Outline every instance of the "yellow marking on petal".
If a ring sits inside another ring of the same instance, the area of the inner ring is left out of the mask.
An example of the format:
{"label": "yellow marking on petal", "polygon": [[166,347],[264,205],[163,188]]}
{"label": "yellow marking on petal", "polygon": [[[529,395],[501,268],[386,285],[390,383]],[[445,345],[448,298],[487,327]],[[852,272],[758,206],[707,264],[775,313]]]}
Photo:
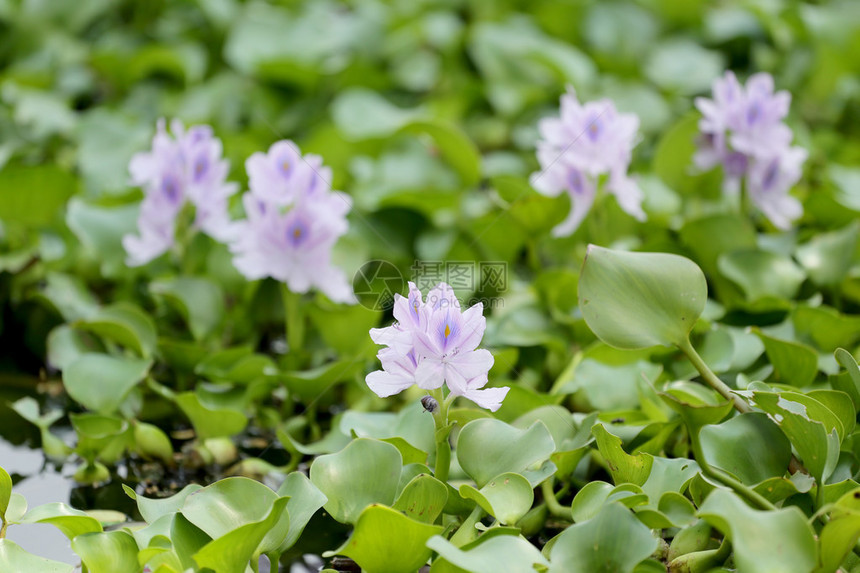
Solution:
{"label": "yellow marking on petal", "polygon": [[281,162],[281,168],[284,173],[288,172],[288,171],[290,167],[290,162],[286,160],[285,160]]}
{"label": "yellow marking on petal", "polygon": [[293,237],[296,239],[300,238],[302,233],[301,229],[300,227],[296,227],[293,231]]}
{"label": "yellow marking on petal", "polygon": [[444,334],[445,338],[446,338],[450,335],[451,331],[450,326],[446,324]]}

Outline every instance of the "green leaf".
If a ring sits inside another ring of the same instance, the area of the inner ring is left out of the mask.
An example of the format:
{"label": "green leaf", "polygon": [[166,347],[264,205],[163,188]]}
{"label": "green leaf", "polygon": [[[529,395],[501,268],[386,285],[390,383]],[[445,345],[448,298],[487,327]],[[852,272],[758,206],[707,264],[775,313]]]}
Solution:
{"label": "green leaf", "polygon": [[535,498],[532,486],[526,478],[519,474],[513,473],[504,473],[497,476],[479,490],[467,484],[460,485],[459,494],[464,498],[473,500],[501,523],[507,525],[513,525],[529,511]]}
{"label": "green leaf", "polygon": [[30,510],[21,518],[20,523],[45,523],[57,527],[65,536],[71,540],[82,534],[102,531],[102,527],[99,521],[84,512],[70,507],[63,503],[55,502],[38,506]]}
{"label": "green leaf", "polygon": [[83,534],[72,539],[72,549],[78,554],[89,571],[110,571],[114,573],[139,573],[140,569],[137,558],[138,547],[133,537],[127,531],[109,531],[111,532],[91,533]]}
{"label": "green leaf", "polygon": [[30,227],[46,226],[57,220],[61,209],[69,198],[77,192],[78,180],[73,174],[57,165],[45,163],[41,165],[27,166],[9,165],[0,170],[0,218],[7,224],[13,223]]}
{"label": "green leaf", "polygon": [[443,158],[459,173],[464,186],[470,186],[474,185],[479,181],[481,173],[481,156],[475,144],[456,125],[442,122],[437,120],[416,120],[408,123],[401,131],[406,133],[425,134],[431,137]]}
{"label": "green leaf", "polygon": [[837,231],[817,234],[807,243],[798,247],[796,252],[798,260],[808,274],[811,280],[818,285],[835,287],[844,279],[848,272],[853,260],[860,230],[860,226],[856,221]]}
{"label": "green leaf", "polygon": [[622,440],[612,434],[601,424],[597,424],[591,429],[597,443],[598,449],[606,461],[611,476],[616,484],[631,483],[640,486],[645,483],[651,472],[653,457],[646,454],[629,455],[622,449]]}
{"label": "green leaf", "polygon": [[391,508],[382,505],[372,504],[363,510],[357,520],[353,534],[345,544],[335,551],[324,555],[340,554],[348,556],[361,566],[362,570],[371,573],[411,573],[422,567],[430,557],[432,551],[426,545],[430,538],[442,532],[443,527],[414,520]]}
{"label": "green leaf", "polygon": [[29,553],[13,542],[8,539],[0,539],[0,570],[4,571],[15,572],[62,573],[72,573],[74,569],[73,565],[50,560],[33,555]]}
{"label": "green leaf", "polygon": [[802,511],[797,506],[770,511],[758,511],[749,507],[735,495],[727,490],[715,489],[700,508],[699,515],[725,534],[732,543],[734,559],[738,571],[754,571],[758,573],[784,573],[788,571],[810,571],[816,566],[818,551],[813,531]]}
{"label": "green leaf", "polygon": [[179,511],[182,507],[189,495],[203,487],[198,484],[189,484],[177,493],[169,497],[163,498],[148,498],[141,496],[135,496],[139,512],[146,522],[151,524],[161,517]]}
{"label": "green leaf", "polygon": [[618,251],[590,245],[579,279],[579,295],[580,307],[587,324],[598,337],[609,345],[625,349],[637,349],[660,345],[679,345],[686,341],[689,333],[704,309],[707,298],[707,286],[703,273],[692,261],[676,255],[660,253],[638,253]]}
{"label": "green leaf", "polygon": [[126,254],[122,245],[122,237],[134,230],[139,210],[138,205],[127,205],[106,207],[88,203],[77,197],[73,197],[69,202],[67,209],[66,224],[93,258],[99,262],[103,273],[111,276],[121,272],[128,272],[125,263]]}
{"label": "green leaf", "polygon": [[482,488],[498,475],[509,472],[520,473],[547,460],[555,450],[555,444],[550,433],[542,422],[537,421],[527,429],[521,430],[496,419],[485,418],[474,420],[465,425],[459,433],[456,451],[457,458],[464,471]]}
{"label": "green leaf", "polygon": [[9,506],[10,499],[12,494],[12,481],[10,476],[4,468],[0,467],[0,523],[5,524],[6,522],[6,512]]}
{"label": "green leaf", "polygon": [[745,249],[722,254],[718,260],[718,267],[721,273],[740,287],[749,303],[769,302],[773,299],[782,300],[791,300],[796,294],[806,275],[789,257],[765,251]]}
{"label": "green leaf", "polygon": [[[780,429],[763,413],[744,413],[718,425],[706,425],[700,430],[699,437],[703,455],[709,464],[724,470],[738,478],[744,484],[753,485],[772,477],[781,477],[786,473],[791,456],[791,444]],[[741,443],[744,447],[736,447]]]}
{"label": "green leaf", "polygon": [[[274,504],[280,500],[284,500],[280,507],[284,508],[288,498],[279,497],[273,490],[261,483],[245,477],[230,477],[218,481],[201,489],[192,492],[185,500],[180,512],[187,519],[215,540],[222,538],[244,526],[270,520]],[[287,511],[281,511],[269,525],[252,549],[257,555],[274,551],[282,544],[288,532],[290,519]],[[245,562],[251,557],[247,556]]]}
{"label": "green leaf", "polygon": [[446,485],[431,475],[419,474],[406,485],[398,497],[393,507],[419,522],[432,524],[441,513],[448,499],[448,491]]}
{"label": "green leaf", "polygon": [[282,553],[294,545],[299,539],[305,527],[311,518],[327,501],[326,496],[303,474],[299,472],[292,472],[286,478],[277,491],[278,496],[290,498],[286,508],[289,514],[289,531],[277,552]]}
{"label": "green leaf", "polygon": [[218,437],[231,436],[240,432],[246,427],[248,420],[244,414],[233,409],[212,407],[203,403],[196,392],[185,392],[175,395],[175,401],[191,422],[199,439],[204,440]]}
{"label": "green leaf", "polygon": [[789,439],[806,467],[821,487],[832,473],[838,463],[840,442],[839,435],[835,427],[831,430],[826,427],[824,422],[811,418],[806,404],[796,401],[800,395],[795,394],[786,396],[782,394],[769,392],[753,392],[753,403],[760,409],[769,414]]}
{"label": "green leaf", "polygon": [[319,456],[314,461],[310,471],[311,482],[329,499],[324,507],[334,519],[343,523],[355,523],[364,508],[373,503],[391,505],[394,501],[402,466],[402,458],[397,448],[390,444],[376,440],[358,437],[338,453]]}
{"label": "green leaf", "polygon": [[843,348],[838,348],[834,353],[835,358],[840,365],[845,368],[848,379],[844,384],[844,387],[839,387],[851,396],[854,401],[856,411],[860,405],[860,368],[857,362],[851,354]]}
{"label": "green leaf", "polygon": [[519,572],[544,571],[549,567],[549,562],[535,546],[520,536],[506,535],[497,535],[470,548],[466,551],[458,548],[441,536],[436,536],[427,541],[427,546],[453,565],[472,573],[497,573],[501,571],[515,571]]}
{"label": "green leaf", "polygon": [[91,410],[104,414],[112,414],[116,412],[131,390],[145,378],[152,364],[150,360],[117,357],[99,353],[88,353],[80,356],[63,371],[63,382],[67,392],[74,400]]}
{"label": "green leaf", "polygon": [[555,541],[550,552],[550,573],[595,573],[599,572],[630,573],[638,563],[648,558],[657,549],[657,541],[646,526],[641,523],[629,510],[619,503],[610,503],[602,508],[598,514],[590,520],[570,526]]}
{"label": "green leaf", "polygon": [[801,387],[812,383],[818,371],[818,355],[813,349],[803,344],[772,337],[761,332],[757,332],[765,346],[765,351],[774,369],[774,377],[776,381],[786,384]]}
{"label": "green leaf", "polygon": [[208,335],[222,322],[224,315],[224,294],[219,284],[208,279],[196,277],[177,277],[169,279],[164,279],[152,282],[149,287],[151,292],[162,297],[177,309],[186,321],[194,338],[198,340],[204,339]]}
{"label": "green leaf", "polygon": [[860,337],[860,317],[846,315],[826,306],[813,307],[805,305],[798,305],[792,312],[792,322],[798,335],[811,340],[819,350],[826,352],[833,352],[839,347],[851,347]]}
{"label": "green leaf", "polygon": [[78,442],[75,450],[84,460],[93,460],[97,458],[109,463],[114,463],[120,458],[128,445],[130,440],[128,422],[119,418],[90,413],[70,414],[69,418],[78,437]]}
{"label": "green leaf", "polygon": [[147,358],[153,354],[157,345],[157,335],[155,325],[151,318],[137,306],[126,302],[120,302],[100,309],[92,316],[75,324],[77,328],[91,332],[101,337],[118,343],[133,350],[142,357]]}
{"label": "green leaf", "polygon": [[266,536],[277,531],[280,535],[275,547],[282,541],[288,527],[289,515],[285,510],[289,498],[281,497],[274,500],[271,504],[271,509],[262,520],[232,528],[222,536],[212,540],[196,553],[193,558],[201,568],[206,568],[225,573],[245,573],[249,563],[252,559],[257,559],[261,553],[260,549],[264,547]]}
{"label": "green leaf", "polygon": [[688,95],[700,93],[708,89],[715,78],[720,75],[725,66],[724,59],[721,53],[704,48],[699,43],[687,38],[678,37],[664,41],[650,50],[648,58],[644,66],[645,75],[658,86],[664,90],[675,91]]}

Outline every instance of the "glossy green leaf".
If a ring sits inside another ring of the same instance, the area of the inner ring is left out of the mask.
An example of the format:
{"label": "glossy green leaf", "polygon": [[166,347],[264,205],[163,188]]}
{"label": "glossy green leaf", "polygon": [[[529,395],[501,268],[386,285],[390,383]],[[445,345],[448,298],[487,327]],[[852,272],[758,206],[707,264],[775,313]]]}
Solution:
{"label": "glossy green leaf", "polygon": [[527,479],[517,473],[504,473],[497,476],[479,490],[467,484],[461,485],[459,491],[462,497],[473,500],[501,523],[507,525],[513,525],[528,512],[534,502],[534,493],[531,485]]}
{"label": "glossy green leaf", "polygon": [[488,418],[475,420],[465,425],[459,433],[456,450],[457,459],[465,472],[482,488],[495,477],[506,472],[519,473],[548,459],[555,449],[553,438],[543,423],[538,421],[524,431],[497,420]]}
{"label": "glossy green leaf", "polygon": [[374,504],[365,508],[358,518],[352,535],[346,543],[331,554],[345,555],[351,558],[369,573],[410,573],[416,571],[430,558],[431,550],[426,545],[429,539],[443,530],[442,526],[434,525],[414,520],[393,509],[382,505]]}
{"label": "glossy green leaf", "polygon": [[500,571],[520,571],[524,573],[534,571],[545,571],[549,566],[549,562],[536,547],[522,537],[509,535],[498,535],[485,541],[466,551],[456,547],[441,536],[436,536],[427,541],[427,546],[453,565],[472,573],[496,573]]}
{"label": "glossy green leaf", "polygon": [[[244,573],[252,559],[257,559],[266,547],[275,548],[282,542],[288,526],[289,516],[285,509],[289,498],[279,497],[270,504],[271,509],[263,519],[231,528],[223,535],[214,539],[199,550],[193,557],[200,567],[226,573]],[[274,545],[265,543],[270,538]],[[276,531],[278,535],[272,536]]]}
{"label": "glossy green leaf", "polygon": [[700,508],[699,515],[726,535],[732,543],[735,564],[739,572],[774,573],[784,573],[788,571],[810,571],[816,566],[818,551],[813,531],[804,515],[797,507],[792,507],[770,511],[760,511],[750,508],[737,496],[727,490],[715,489]]}
{"label": "glossy green leaf", "polygon": [[839,347],[851,347],[860,337],[860,317],[845,315],[827,306],[812,307],[804,305],[799,305],[792,311],[792,322],[799,337],[810,340],[820,350],[826,352],[833,352]]}
{"label": "glossy green leaf", "polygon": [[590,245],[580,276],[579,285],[580,308],[588,325],[601,340],[617,348],[635,349],[661,345],[677,345],[683,343],[703,310],[707,299],[707,286],[701,270],[691,261],[680,256],[661,253],[639,253],[618,251]]}
{"label": "glossy green leaf", "polygon": [[9,539],[0,539],[0,570],[5,571],[14,572],[18,571],[23,572],[54,573],[73,573],[74,567],[70,565],[36,556],[29,553]]}
{"label": "glossy green leaf", "polygon": [[87,460],[98,458],[108,463],[113,463],[119,459],[129,443],[129,424],[124,420],[114,417],[86,413],[84,414],[71,414],[69,417],[73,427],[78,436],[78,441],[75,451],[82,457]]}
{"label": "glossy green leaf", "polygon": [[129,303],[121,302],[100,309],[93,315],[76,323],[76,327],[87,331],[131,349],[144,358],[150,357],[155,350],[157,343],[157,335],[155,325],[151,318],[138,307]]}
{"label": "glossy green leaf", "polygon": [[71,540],[82,534],[102,531],[102,525],[94,518],[83,511],[72,508],[64,503],[55,502],[38,506],[30,510],[20,519],[20,523],[45,523],[55,526],[67,537]]}
{"label": "glossy green leaf", "polygon": [[551,567],[549,572],[584,573],[600,572],[630,573],[637,564],[650,556],[657,547],[657,541],[646,526],[641,523],[629,510],[619,503],[611,503],[604,506],[596,516],[586,521],[568,527],[553,544],[550,554]]}
{"label": "glossy green leaf", "polygon": [[214,539],[220,539],[235,531],[238,527],[263,521],[269,521],[268,527],[258,541],[259,547],[252,548],[258,555],[272,551],[281,545],[288,532],[290,519],[288,513],[282,511],[271,521],[271,513],[276,500],[282,499],[273,490],[261,483],[245,477],[229,477],[190,493],[187,497],[180,511],[188,520]]}
{"label": "glossy green leaf", "polygon": [[[161,517],[179,511],[182,507],[189,495],[203,487],[198,484],[189,484],[177,493],[169,497],[163,498],[147,498],[143,496],[135,495],[133,497],[136,501],[139,512],[146,522],[151,524]],[[126,489],[127,494],[134,490]]]}
{"label": "glossy green leaf", "polygon": [[164,279],[150,283],[150,291],[162,297],[175,307],[187,322],[194,338],[198,340],[203,339],[217,327],[223,319],[224,313],[224,294],[219,284],[209,279],[197,277],[177,277],[172,279]]}
{"label": "glossy green leaf", "polygon": [[131,390],[144,379],[152,365],[151,361],[143,359],[124,358],[98,353],[88,353],[81,356],[69,365],[63,372],[63,383],[69,395],[78,402],[91,410],[104,414],[112,414],[116,412]]}
{"label": "glossy green leaf", "polygon": [[127,531],[108,531],[110,532],[89,533],[83,534],[72,539],[72,549],[78,554],[89,571],[109,571],[117,573],[139,573],[140,569],[137,558],[138,547],[133,537]]}
{"label": "glossy green leaf", "polygon": [[781,477],[786,473],[791,456],[791,444],[777,425],[770,421],[765,414],[752,412],[739,415],[719,425],[706,425],[700,431],[699,438],[703,455],[709,464],[724,470],[738,478],[744,484],[753,485],[772,477]]}
{"label": "glossy green leaf", "polygon": [[373,503],[391,505],[394,501],[402,466],[402,458],[397,448],[384,442],[365,438],[354,439],[340,452],[320,456],[315,459],[310,471],[310,480],[329,500],[324,506],[334,519],[343,523],[355,523],[364,508]]}
{"label": "glossy green leaf", "polygon": [[282,553],[294,545],[299,539],[305,527],[313,516],[327,501],[326,496],[303,474],[299,472],[292,472],[286,478],[277,491],[277,495],[281,497],[286,496],[290,498],[286,508],[289,515],[289,531],[277,552]]}
{"label": "glossy green leaf", "polygon": [[434,523],[444,508],[449,496],[447,486],[432,476],[424,474],[420,474],[410,480],[400,493],[396,501],[392,507],[404,513],[411,518],[423,523]]}

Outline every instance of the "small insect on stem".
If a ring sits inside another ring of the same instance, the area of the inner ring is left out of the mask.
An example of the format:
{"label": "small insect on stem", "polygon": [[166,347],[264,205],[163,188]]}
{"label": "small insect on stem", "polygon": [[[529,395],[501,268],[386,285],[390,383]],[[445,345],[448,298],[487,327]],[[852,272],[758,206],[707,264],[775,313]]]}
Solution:
{"label": "small insect on stem", "polygon": [[429,395],[426,395],[421,399],[421,403],[425,411],[432,413],[436,411],[439,405],[436,399]]}

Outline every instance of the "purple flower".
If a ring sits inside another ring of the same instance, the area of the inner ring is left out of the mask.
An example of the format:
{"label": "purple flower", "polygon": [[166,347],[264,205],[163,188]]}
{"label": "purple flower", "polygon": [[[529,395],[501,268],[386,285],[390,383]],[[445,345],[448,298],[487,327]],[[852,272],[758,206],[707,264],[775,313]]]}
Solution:
{"label": "purple flower", "polygon": [[754,74],[743,87],[730,70],[723,77],[715,80],[713,87],[713,99],[697,98],[696,105],[703,115],[698,125],[701,135],[693,162],[702,171],[722,164],[724,176],[723,189],[727,194],[738,194],[744,181],[752,201],[777,228],[786,229],[803,213],[799,202],[787,194],[800,177],[807,152],[791,145],[793,134],[783,120],[788,114],[791,98],[789,93],[784,91],[774,92],[773,78],[767,73]]}
{"label": "purple flower", "polygon": [[541,137],[537,144],[537,157],[542,170],[532,174],[530,180],[533,187],[542,194],[554,197],[565,191],[571,196],[571,210],[568,218],[552,230],[554,237],[571,235],[579,226],[593,203],[597,189],[598,177],[608,175],[607,190],[614,195],[623,210],[639,220],[645,220],[645,215],[641,208],[642,194],[636,183],[626,175],[640,122],[634,114],[619,113],[609,99],[580,104],[571,88],[561,99],[560,117],[544,118],[538,126]]}
{"label": "purple flower", "polygon": [[447,385],[452,395],[465,397],[482,407],[496,412],[510,388],[484,388],[488,380],[487,375],[495,360],[488,350],[477,348],[483,335],[486,323],[480,302],[463,312],[449,284],[441,283],[429,292],[425,302],[414,283],[409,282],[409,297],[395,296],[394,315],[397,322],[390,327],[370,330],[371,338],[378,344],[387,345],[377,353],[384,370],[369,373],[365,380],[371,390],[381,397],[393,395],[415,384],[424,389],[431,390]]}
{"label": "purple flower", "polygon": [[237,186],[226,181],[230,164],[222,158],[222,147],[209,126],[194,126],[186,131],[180,120],[173,120],[170,126],[172,135],[167,131],[165,121],[160,119],[150,152],[136,153],[129,165],[132,183],[142,188],[144,192],[138,223],[139,235],[126,235],[122,240],[128,255],[127,263],[131,266],[142,265],[166,252],[173,245],[177,218],[188,202],[196,208],[194,226],[219,241],[228,241],[234,236],[235,228],[230,221],[228,213],[228,200],[237,190]]}
{"label": "purple flower", "polygon": [[346,194],[330,191],[324,175],[331,174],[327,169],[319,170],[322,161],[316,156],[302,157],[292,142],[285,141],[274,144],[267,155],[255,154],[247,162],[252,189],[242,197],[247,219],[235,223],[238,227],[237,237],[231,245],[236,268],[247,278],[252,280],[269,277],[285,283],[292,292],[305,293],[314,287],[336,302],[354,303],[356,299],[344,272],[331,264],[331,251],[335,243],[348,229],[347,214],[351,208],[351,200]]}
{"label": "purple flower", "polygon": [[322,164],[322,158],[313,154],[301,155],[298,148],[292,141],[283,140],[273,144],[267,153],[256,152],[246,162],[246,170],[248,174],[250,191],[259,198],[279,206],[289,205],[302,197],[326,191],[332,178],[332,170]]}

